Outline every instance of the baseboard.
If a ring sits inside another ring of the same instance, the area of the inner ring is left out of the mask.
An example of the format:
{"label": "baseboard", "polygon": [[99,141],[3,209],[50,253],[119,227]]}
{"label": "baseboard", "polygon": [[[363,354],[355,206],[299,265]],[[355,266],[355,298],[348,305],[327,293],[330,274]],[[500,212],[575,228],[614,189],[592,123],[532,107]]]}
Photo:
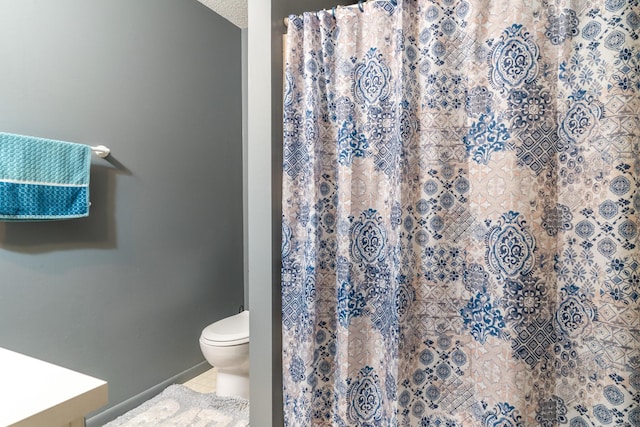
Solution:
{"label": "baseboard", "polygon": [[162,392],[167,387],[173,384],[183,383],[212,368],[208,362],[204,361],[197,365],[178,374],[126,400],[92,416],[86,420],[86,427],[100,427],[122,415]]}

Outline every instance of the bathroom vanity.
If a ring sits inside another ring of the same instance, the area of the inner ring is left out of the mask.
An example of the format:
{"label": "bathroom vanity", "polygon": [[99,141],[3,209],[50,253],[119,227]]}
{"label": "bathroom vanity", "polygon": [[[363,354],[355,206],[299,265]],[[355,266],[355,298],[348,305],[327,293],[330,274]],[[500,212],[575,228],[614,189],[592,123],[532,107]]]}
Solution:
{"label": "bathroom vanity", "polygon": [[0,418],[0,426],[36,427],[46,426],[57,427],[83,427],[85,415],[105,405],[108,400],[107,385],[105,381],[5,349],[0,348]]}

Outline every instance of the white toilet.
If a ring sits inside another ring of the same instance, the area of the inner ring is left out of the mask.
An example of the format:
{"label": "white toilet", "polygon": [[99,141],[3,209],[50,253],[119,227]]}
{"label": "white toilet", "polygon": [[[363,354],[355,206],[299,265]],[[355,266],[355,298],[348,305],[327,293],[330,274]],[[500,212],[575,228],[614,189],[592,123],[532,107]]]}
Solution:
{"label": "white toilet", "polygon": [[249,311],[246,310],[238,314],[223,319],[208,326],[203,330],[199,341],[202,352],[206,360],[217,369],[216,395],[221,396],[238,396],[249,400]]}

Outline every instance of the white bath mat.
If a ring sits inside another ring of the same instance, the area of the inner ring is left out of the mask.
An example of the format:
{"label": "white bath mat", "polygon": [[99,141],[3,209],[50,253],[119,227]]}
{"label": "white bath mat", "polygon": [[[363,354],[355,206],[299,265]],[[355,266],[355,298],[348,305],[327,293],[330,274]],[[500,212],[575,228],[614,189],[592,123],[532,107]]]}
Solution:
{"label": "white bath mat", "polygon": [[182,385],[173,385],[166,388],[162,393],[107,424],[103,427],[136,427],[143,426],[152,427],[245,427],[249,426],[249,402],[245,399],[230,397],[219,397],[214,393],[203,394],[192,390]]}

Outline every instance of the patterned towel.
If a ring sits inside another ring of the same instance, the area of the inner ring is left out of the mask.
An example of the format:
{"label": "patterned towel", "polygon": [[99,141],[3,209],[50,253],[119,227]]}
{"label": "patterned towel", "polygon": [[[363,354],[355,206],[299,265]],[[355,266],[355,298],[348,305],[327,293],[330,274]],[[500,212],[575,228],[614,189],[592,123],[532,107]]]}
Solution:
{"label": "patterned towel", "polygon": [[26,136],[0,133],[0,221],[36,221],[74,218],[89,216],[89,176],[91,160],[91,148],[86,145]]}

